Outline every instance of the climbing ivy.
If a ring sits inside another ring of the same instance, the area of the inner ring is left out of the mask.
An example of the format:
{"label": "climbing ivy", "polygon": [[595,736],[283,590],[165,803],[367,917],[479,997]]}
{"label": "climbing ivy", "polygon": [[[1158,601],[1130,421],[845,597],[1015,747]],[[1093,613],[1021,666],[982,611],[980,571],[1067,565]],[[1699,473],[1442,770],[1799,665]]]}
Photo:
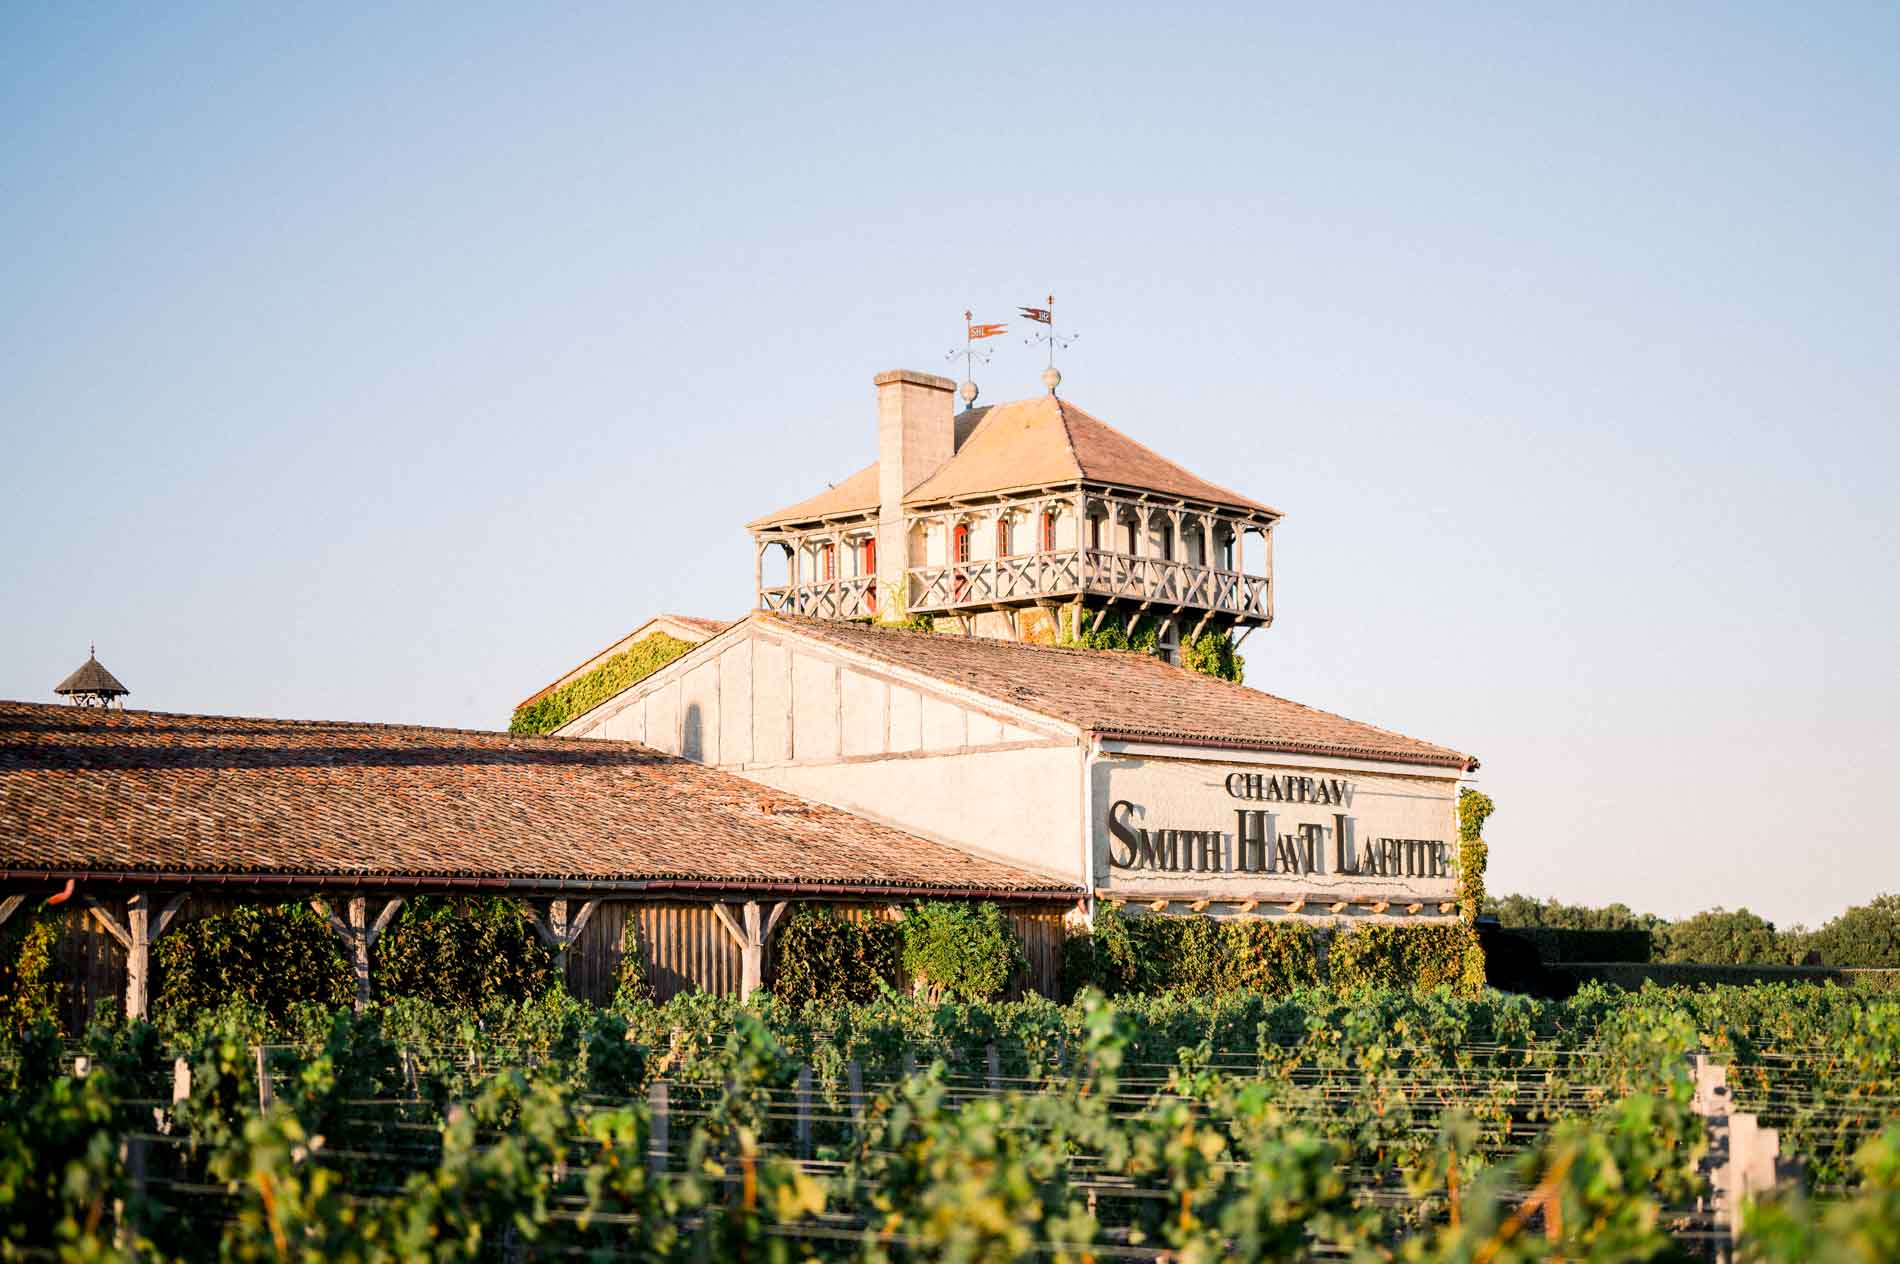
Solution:
{"label": "climbing ivy", "polygon": [[1427,925],[1376,924],[1336,933],[1329,943],[1327,957],[1329,975],[1335,986],[1348,990],[1364,987],[1389,990],[1411,988],[1426,991],[1445,986],[1464,996],[1478,996],[1485,987],[1484,956],[1473,927],[1461,922]]}
{"label": "climbing ivy", "polygon": [[372,983],[378,998],[421,997],[439,1005],[478,1008],[503,1000],[535,996],[556,981],[550,953],[534,934],[519,901],[505,897],[450,898],[423,896],[409,899],[376,944],[372,957]]}
{"label": "climbing ivy", "polygon": [[[1079,622],[1075,606],[1061,611],[1057,639],[1057,645],[1104,650],[1133,651],[1154,655],[1160,655],[1160,620],[1151,616],[1138,616],[1131,626],[1113,611],[1101,612],[1081,607]],[[1199,673],[1239,683],[1244,679],[1244,660],[1235,652],[1231,632],[1211,631],[1182,644],[1182,665]]]}
{"label": "climbing ivy", "polygon": [[1485,901],[1484,878],[1488,860],[1488,848],[1482,838],[1482,832],[1487,819],[1495,810],[1493,799],[1467,786],[1460,789],[1458,807],[1460,838],[1458,857],[1458,890],[1461,919],[1467,923],[1474,923]]}
{"label": "climbing ivy", "polygon": [[156,979],[154,1010],[162,1014],[184,1014],[210,1009],[234,999],[259,1008],[275,1023],[286,1021],[293,1006],[303,1001],[333,1006],[349,1004],[355,995],[352,973],[329,923],[305,903],[245,905],[176,926],[156,941],[153,951]]}
{"label": "climbing ivy", "polygon": [[53,950],[64,927],[63,918],[55,913],[28,913],[22,909],[0,935],[0,1031],[22,1031],[41,1021],[58,1026],[59,990],[53,976]]}
{"label": "climbing ivy", "polygon": [[877,919],[848,920],[829,907],[807,906],[792,914],[774,938],[776,966],[773,994],[794,1008],[814,1001],[828,1004],[869,1002],[877,998],[882,988],[898,978],[904,938],[901,924]]}
{"label": "climbing ivy", "polygon": [[656,631],[574,680],[515,710],[508,732],[521,735],[550,733],[633,685],[693,648],[693,644]]}

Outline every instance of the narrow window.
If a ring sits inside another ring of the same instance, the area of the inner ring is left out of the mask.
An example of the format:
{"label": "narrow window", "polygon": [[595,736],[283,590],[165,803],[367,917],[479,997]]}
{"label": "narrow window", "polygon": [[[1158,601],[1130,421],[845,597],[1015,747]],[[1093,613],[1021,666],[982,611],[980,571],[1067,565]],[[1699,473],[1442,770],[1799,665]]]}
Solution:
{"label": "narrow window", "polygon": [[827,583],[835,581],[836,576],[836,549],[834,544],[828,543],[821,547],[821,559],[822,581]]}
{"label": "narrow window", "polygon": [[1053,510],[1044,510],[1041,516],[1041,524],[1039,549],[1043,552],[1053,552],[1055,548],[1055,515]]}
{"label": "narrow window", "polygon": [[1133,520],[1129,520],[1124,523],[1124,552],[1130,556],[1138,555],[1138,540],[1139,524]]}
{"label": "narrow window", "polygon": [[953,563],[965,563],[969,562],[970,548],[968,525],[964,523],[958,523],[955,527],[953,533]]}
{"label": "narrow window", "polygon": [[859,553],[860,575],[871,578],[873,582],[865,589],[865,603],[867,611],[872,614],[877,613],[876,554],[876,538],[872,536],[865,539],[861,544]]}
{"label": "narrow window", "polygon": [[1102,549],[1102,531],[1104,520],[1101,516],[1090,516],[1089,521],[1089,548],[1098,551]]}
{"label": "narrow window", "polygon": [[1009,519],[1005,517],[999,517],[997,524],[996,549],[996,556],[1000,558],[1012,556],[1011,539],[1011,524]]}

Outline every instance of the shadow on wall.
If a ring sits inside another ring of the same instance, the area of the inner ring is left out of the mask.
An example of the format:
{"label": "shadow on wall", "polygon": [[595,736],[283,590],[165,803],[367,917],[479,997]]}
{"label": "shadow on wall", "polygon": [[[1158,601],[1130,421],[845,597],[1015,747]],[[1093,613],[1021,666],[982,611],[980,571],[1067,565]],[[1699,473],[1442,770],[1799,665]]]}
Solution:
{"label": "shadow on wall", "polygon": [[704,762],[703,724],[700,705],[692,702],[687,707],[684,714],[682,726],[681,753],[684,757],[699,762]]}

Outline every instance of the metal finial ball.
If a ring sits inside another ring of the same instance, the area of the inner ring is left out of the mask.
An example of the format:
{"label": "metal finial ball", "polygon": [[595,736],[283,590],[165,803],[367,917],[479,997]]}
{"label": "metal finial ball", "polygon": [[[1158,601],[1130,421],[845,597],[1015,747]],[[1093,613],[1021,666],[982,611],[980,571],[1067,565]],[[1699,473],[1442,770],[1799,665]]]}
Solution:
{"label": "metal finial ball", "polygon": [[1049,366],[1042,375],[1042,381],[1052,395],[1054,394],[1062,379],[1060,372],[1053,366]]}
{"label": "metal finial ball", "polygon": [[964,380],[959,389],[959,394],[966,407],[972,406],[979,394],[979,387],[971,380]]}

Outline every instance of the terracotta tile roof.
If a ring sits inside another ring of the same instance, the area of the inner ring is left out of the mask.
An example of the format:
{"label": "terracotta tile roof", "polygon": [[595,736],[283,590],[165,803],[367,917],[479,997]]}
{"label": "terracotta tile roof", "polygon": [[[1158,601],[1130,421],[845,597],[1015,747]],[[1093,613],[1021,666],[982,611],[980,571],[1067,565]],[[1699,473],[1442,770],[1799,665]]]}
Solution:
{"label": "terracotta tile roof", "polygon": [[1461,770],[1478,766],[1469,755],[1169,664],[1147,654],[1047,647],[980,637],[967,637],[755,613],[754,621],[955,684],[1106,737],[1252,749],[1432,765]]}
{"label": "terracotta tile roof", "polygon": [[[944,466],[906,492],[905,505],[926,504],[959,497],[1079,482],[1096,482],[1279,515],[1277,510],[1194,475],[1065,400],[1046,396],[970,410],[955,417],[955,455]],[[879,465],[875,462],[827,491],[747,523],[749,529],[878,511],[880,503]]]}
{"label": "terracotta tile roof", "polygon": [[663,633],[692,644],[703,642],[731,625],[735,621],[663,614],[648,619],[628,634],[516,704],[516,710],[532,705],[548,694],[587,673],[655,632]]}
{"label": "terracotta tile roof", "polygon": [[748,523],[749,530],[785,523],[810,521],[867,512],[875,514],[880,504],[879,463],[875,462],[825,491]]}
{"label": "terracotta tile roof", "polygon": [[973,410],[983,414],[950,461],[905,495],[907,506],[977,494],[1081,481],[1111,484],[1276,514],[1271,507],[1199,478],[1065,400],[1046,396]]}
{"label": "terracotta tile roof", "polygon": [[1074,887],[919,838],[635,744],[398,726],[85,710],[59,705],[0,702],[0,870],[228,875],[498,878],[568,882],[625,881],[835,885],[849,887],[1073,893]]}

